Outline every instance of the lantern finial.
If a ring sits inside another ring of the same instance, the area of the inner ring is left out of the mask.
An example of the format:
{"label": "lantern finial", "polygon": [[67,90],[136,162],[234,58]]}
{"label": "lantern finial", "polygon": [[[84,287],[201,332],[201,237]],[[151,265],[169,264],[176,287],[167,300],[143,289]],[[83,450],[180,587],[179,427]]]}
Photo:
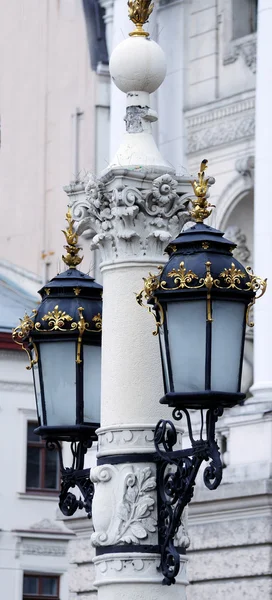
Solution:
{"label": "lantern finial", "polygon": [[128,0],[128,5],[129,9],[128,14],[130,19],[136,26],[135,30],[129,33],[130,36],[141,36],[148,37],[149,33],[143,30],[143,26],[147,21],[152,12],[154,7],[154,3],[152,3],[152,0]]}
{"label": "lantern finial", "polygon": [[210,178],[205,178],[205,171],[208,165],[208,159],[203,159],[200,166],[200,170],[198,174],[198,180],[194,180],[191,184],[194,190],[196,200],[192,200],[193,208],[189,212],[192,218],[198,223],[203,223],[204,220],[209,217],[212,211],[208,209],[215,207],[209,203],[207,199],[208,187],[210,182]]}
{"label": "lantern finial", "polygon": [[62,259],[69,268],[75,268],[82,262],[83,258],[78,256],[78,252],[82,249],[77,245],[78,239],[78,235],[73,228],[74,222],[75,222],[72,218],[71,210],[69,206],[66,215],[66,219],[68,226],[66,230],[62,230],[66,238],[67,243],[64,247],[67,253],[66,256],[62,255]]}

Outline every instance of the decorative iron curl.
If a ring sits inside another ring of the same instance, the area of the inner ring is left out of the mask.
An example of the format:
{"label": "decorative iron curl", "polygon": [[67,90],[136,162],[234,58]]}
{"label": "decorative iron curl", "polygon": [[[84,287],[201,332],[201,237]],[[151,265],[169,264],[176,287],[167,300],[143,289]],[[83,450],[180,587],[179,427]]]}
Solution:
{"label": "decorative iron curl", "polygon": [[161,553],[161,560],[160,569],[164,575],[163,584],[170,585],[174,583],[180,567],[180,555],[174,544],[174,539],[180,526],[184,509],[193,498],[196,477],[203,461],[210,461],[203,474],[204,484],[209,489],[216,489],[222,480],[222,466],[219,449],[215,439],[215,424],[218,418],[223,412],[223,408],[220,406],[215,409],[207,409],[206,420],[206,439],[203,439],[204,422],[203,413],[201,410],[200,439],[194,439],[189,411],[185,408],[174,410],[179,420],[184,412],[187,421],[191,447],[183,450],[172,450],[177,440],[177,434],[174,424],[167,420],[160,420],[156,426],[154,435],[155,447],[159,458],[157,476],[159,519],[159,541]]}
{"label": "decorative iron curl", "polygon": [[[94,492],[94,486],[90,479],[90,469],[83,469],[84,463],[84,456],[92,444],[92,440],[84,440],[77,443],[73,441],[70,446],[72,457],[72,463],[71,467],[64,467],[62,452],[62,447],[59,441],[54,439],[47,439],[46,444],[47,450],[57,450],[59,455],[61,479],[61,488],[59,496],[59,507],[62,513],[66,516],[71,516],[75,513],[77,509],[85,509],[89,518],[91,518],[92,512],[92,503]],[[69,489],[77,487],[81,493],[83,498],[78,498]]]}

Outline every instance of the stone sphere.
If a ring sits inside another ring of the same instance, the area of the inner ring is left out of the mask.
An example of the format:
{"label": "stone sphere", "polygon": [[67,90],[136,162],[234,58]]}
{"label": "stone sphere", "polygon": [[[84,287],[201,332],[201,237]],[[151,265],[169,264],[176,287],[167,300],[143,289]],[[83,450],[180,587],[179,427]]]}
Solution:
{"label": "stone sphere", "polygon": [[155,91],[160,86],[164,79],[166,74],[166,62],[164,52],[156,42],[145,37],[132,36],[121,42],[114,50],[111,56],[109,66],[111,76],[116,86],[125,93],[133,91],[141,91],[151,93]]}

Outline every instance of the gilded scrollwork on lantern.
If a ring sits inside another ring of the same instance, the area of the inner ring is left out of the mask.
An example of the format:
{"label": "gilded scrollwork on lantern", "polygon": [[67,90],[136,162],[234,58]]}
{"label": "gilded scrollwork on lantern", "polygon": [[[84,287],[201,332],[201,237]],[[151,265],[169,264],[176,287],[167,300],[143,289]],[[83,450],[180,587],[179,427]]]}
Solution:
{"label": "gilded scrollwork on lantern", "polygon": [[78,287],[74,287],[73,289],[75,296],[78,296],[80,294],[81,290],[82,289]]}
{"label": "gilded scrollwork on lantern", "polygon": [[34,319],[37,313],[37,309],[33,309],[32,312],[33,313],[30,317],[26,312],[22,319],[20,319],[20,321],[19,325],[15,327],[12,331],[12,337],[15,342],[20,344],[23,339],[33,330],[34,326]]}
{"label": "gilded scrollwork on lantern", "polygon": [[[57,304],[52,311],[50,311],[42,317],[42,321],[48,322],[48,331],[60,330],[65,331],[64,327],[67,320],[67,322],[73,321],[72,317],[64,311],[60,310]],[[35,326],[35,330],[41,330],[41,323],[36,321]],[[73,324],[72,324],[71,328],[74,329]]]}
{"label": "gilded scrollwork on lantern", "polygon": [[250,278],[250,282],[247,283],[248,289],[258,295],[255,296],[249,304],[247,308],[246,319],[247,324],[250,328],[254,327],[254,321],[250,320],[251,309],[252,309],[255,303],[256,299],[258,299],[265,293],[267,286],[267,279],[263,279],[255,275],[254,274],[252,268],[248,266],[246,267],[246,271]]}
{"label": "gilded scrollwork on lantern", "polygon": [[[157,336],[160,327],[164,321],[164,317],[162,307],[158,301],[154,304],[148,304],[148,302],[152,296],[155,291],[160,287],[160,283],[159,279],[163,268],[162,266],[158,266],[159,272],[157,275],[150,273],[147,278],[143,278],[144,283],[144,287],[136,296],[136,300],[139,305],[147,309],[149,313],[153,315],[155,319],[156,325],[156,329],[152,333]],[[157,318],[159,313],[159,319]]]}
{"label": "gilded scrollwork on lantern", "polygon": [[232,261],[230,268],[226,268],[219,274],[219,279],[221,278],[227,286],[221,286],[219,281],[217,278],[214,282],[214,285],[219,288],[230,289],[230,288],[240,290],[242,289],[239,287],[241,284],[241,279],[246,277],[246,273],[244,273],[241,269],[237,268]]}
{"label": "gilded scrollwork on lantern", "polygon": [[[165,280],[159,280],[164,267],[158,267],[161,271],[156,275],[149,273],[148,278],[143,278],[144,282],[144,288],[136,295],[136,299],[139,305],[145,307],[155,317],[156,323],[156,329],[152,335],[157,335],[160,327],[164,321],[164,317],[163,310],[159,302],[156,298],[156,292],[158,289],[175,291],[181,289],[193,289],[207,288],[207,321],[212,321],[211,293],[213,288],[224,290],[234,289],[243,292],[249,292],[260,293],[252,299],[248,305],[246,321],[249,327],[253,327],[254,323],[250,319],[250,312],[255,303],[256,299],[260,298],[266,291],[267,284],[267,280],[259,277],[254,274],[251,267],[246,267],[245,273],[232,262],[230,266],[223,269],[217,278],[213,277],[211,271],[212,264],[211,261],[206,261],[205,266],[206,272],[204,277],[200,277],[190,269],[187,269],[184,261],[181,261],[178,268],[174,268],[166,274],[168,277],[173,279],[174,286],[169,285]],[[242,280],[248,276],[249,280],[242,285]],[[160,316],[159,321],[157,317],[158,313]]]}
{"label": "gilded scrollwork on lantern", "polygon": [[[184,261],[182,261],[178,269],[172,269],[168,274],[169,277],[173,277],[174,282],[177,286],[170,289],[174,289],[173,290],[187,287],[191,287],[189,285],[194,279],[198,280],[198,276],[191,270],[187,270],[184,265]],[[166,281],[162,281],[159,286],[163,289],[167,289],[167,285]]]}
{"label": "gilded scrollwork on lantern", "polygon": [[[48,311],[42,318],[41,320],[48,324],[48,328],[43,328],[41,322],[35,322],[35,317],[37,314],[37,310],[32,310],[33,316],[25,315],[23,319],[21,319],[19,324],[12,332],[12,339],[18,344],[27,352],[31,365],[25,368],[30,369],[38,362],[38,353],[36,345],[29,336],[32,330],[35,330],[44,333],[59,331],[64,332],[78,330],[78,333],[76,363],[82,363],[81,354],[82,338],[84,331],[93,332],[101,332],[102,328],[102,317],[100,312],[92,317],[93,327],[90,326],[90,323],[85,320],[83,315],[84,307],[78,307],[79,318],[77,322],[68,314],[56,305],[52,311]],[[25,344],[24,340],[27,336],[29,339],[29,344]],[[70,327],[66,328],[64,326],[70,322]]]}
{"label": "gilded scrollwork on lantern", "polygon": [[[30,316],[26,313],[20,321],[19,325],[15,327],[12,331],[12,338],[15,343],[21,346],[22,349],[27,353],[30,363],[26,368],[27,370],[31,369],[33,365],[37,364],[38,360],[38,355],[37,348],[35,344],[31,339],[30,335],[34,328],[34,320],[37,313],[36,309],[32,309],[32,315]],[[25,341],[29,337],[29,342]]]}
{"label": "gilded scrollwork on lantern", "polygon": [[102,329],[102,318],[101,313],[99,313],[93,317],[92,320],[95,324],[95,329],[99,331],[103,330]]}

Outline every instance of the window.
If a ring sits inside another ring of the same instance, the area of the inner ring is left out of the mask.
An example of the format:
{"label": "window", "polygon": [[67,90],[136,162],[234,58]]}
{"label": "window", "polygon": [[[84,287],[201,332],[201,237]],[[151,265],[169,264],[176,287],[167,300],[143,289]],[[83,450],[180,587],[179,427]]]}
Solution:
{"label": "window", "polygon": [[47,450],[45,441],[44,441],[34,433],[34,429],[37,427],[37,423],[29,422],[27,425],[27,458],[26,481],[26,491],[32,491],[53,492],[59,490],[60,483],[59,462],[57,450]]}
{"label": "window", "polygon": [[23,585],[23,600],[59,600],[59,576],[52,575],[36,574],[24,574]]}
{"label": "window", "polygon": [[238,39],[253,33],[257,30],[257,12],[258,0],[233,0],[233,39]]}

